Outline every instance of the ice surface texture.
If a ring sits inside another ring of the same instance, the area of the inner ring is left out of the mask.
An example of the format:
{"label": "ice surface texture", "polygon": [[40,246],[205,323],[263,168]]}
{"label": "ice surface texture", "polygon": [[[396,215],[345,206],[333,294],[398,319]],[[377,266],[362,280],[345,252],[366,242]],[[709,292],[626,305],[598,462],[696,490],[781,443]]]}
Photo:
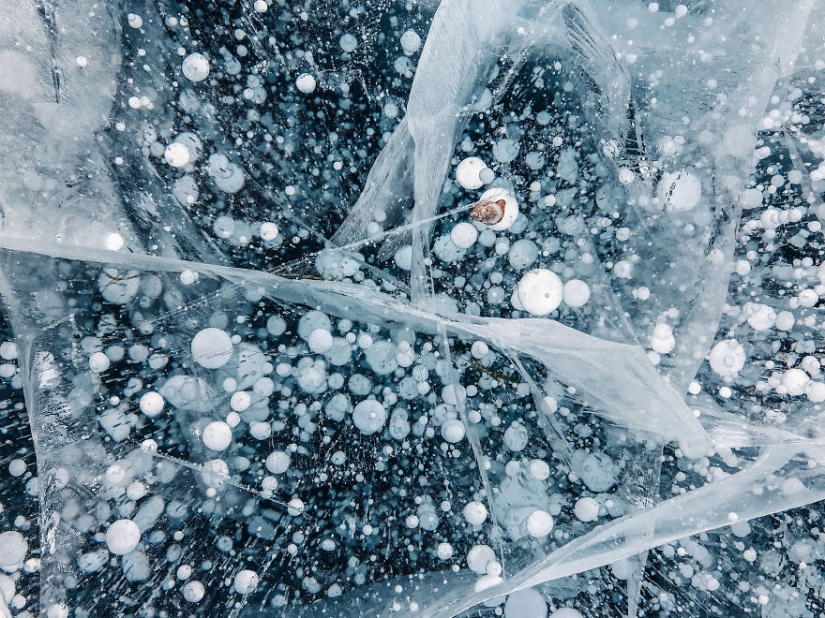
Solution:
{"label": "ice surface texture", "polygon": [[[7,434],[0,535],[0,615],[93,616],[373,616],[722,615],[813,616],[823,613],[823,438],[822,258],[825,178],[823,6],[817,2],[559,2],[511,0],[299,5],[273,0],[205,2],[26,1],[0,5],[0,209],[0,281],[6,330],[0,350]],[[492,227],[470,219],[471,210],[485,198],[519,213]]]}

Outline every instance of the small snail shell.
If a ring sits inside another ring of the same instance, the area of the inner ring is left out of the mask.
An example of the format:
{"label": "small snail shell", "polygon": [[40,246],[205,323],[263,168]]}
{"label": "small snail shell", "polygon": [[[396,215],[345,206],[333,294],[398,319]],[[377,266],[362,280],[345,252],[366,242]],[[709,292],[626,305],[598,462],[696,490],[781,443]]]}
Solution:
{"label": "small snail shell", "polygon": [[474,207],[470,215],[470,218],[490,226],[497,224],[503,219],[505,210],[506,202],[502,199],[495,201],[482,201],[476,202]]}
{"label": "small snail shell", "polygon": [[487,190],[474,205],[470,218],[486,225],[495,231],[503,231],[510,227],[518,217],[519,211],[518,205],[514,197],[506,189],[495,188]]}

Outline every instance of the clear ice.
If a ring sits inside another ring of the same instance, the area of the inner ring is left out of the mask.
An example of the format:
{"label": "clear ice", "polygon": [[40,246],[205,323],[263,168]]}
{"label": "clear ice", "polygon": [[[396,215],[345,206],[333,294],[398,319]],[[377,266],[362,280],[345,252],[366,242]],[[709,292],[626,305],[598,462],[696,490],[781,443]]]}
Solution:
{"label": "clear ice", "polygon": [[825,614],[825,439],[823,196],[825,192],[825,5],[815,0],[661,0],[447,0],[290,2],[286,0],[0,0],[0,289],[1,299],[0,616],[92,617],[253,616],[502,616],[506,618],[680,616],[816,617]]}

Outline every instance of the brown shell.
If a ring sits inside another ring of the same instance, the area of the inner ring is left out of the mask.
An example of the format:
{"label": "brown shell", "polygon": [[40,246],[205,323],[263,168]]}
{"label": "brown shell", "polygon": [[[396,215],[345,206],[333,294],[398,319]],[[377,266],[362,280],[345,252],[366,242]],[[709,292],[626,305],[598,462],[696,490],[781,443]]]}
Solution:
{"label": "brown shell", "polygon": [[495,201],[480,201],[475,204],[469,218],[480,222],[488,226],[493,226],[500,222],[504,216],[506,203],[504,199],[500,199]]}

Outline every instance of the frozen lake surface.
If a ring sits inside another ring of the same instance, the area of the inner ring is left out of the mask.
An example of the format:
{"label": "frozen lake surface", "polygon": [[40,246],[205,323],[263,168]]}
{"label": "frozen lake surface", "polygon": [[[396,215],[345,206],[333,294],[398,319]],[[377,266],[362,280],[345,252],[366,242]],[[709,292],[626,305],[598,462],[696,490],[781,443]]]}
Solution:
{"label": "frozen lake surface", "polygon": [[503,616],[507,618],[581,618],[655,616],[811,618],[825,614],[825,256],[825,36],[825,6],[818,0],[567,1],[563,0],[307,0],[0,0],[0,415],[0,617]]}

